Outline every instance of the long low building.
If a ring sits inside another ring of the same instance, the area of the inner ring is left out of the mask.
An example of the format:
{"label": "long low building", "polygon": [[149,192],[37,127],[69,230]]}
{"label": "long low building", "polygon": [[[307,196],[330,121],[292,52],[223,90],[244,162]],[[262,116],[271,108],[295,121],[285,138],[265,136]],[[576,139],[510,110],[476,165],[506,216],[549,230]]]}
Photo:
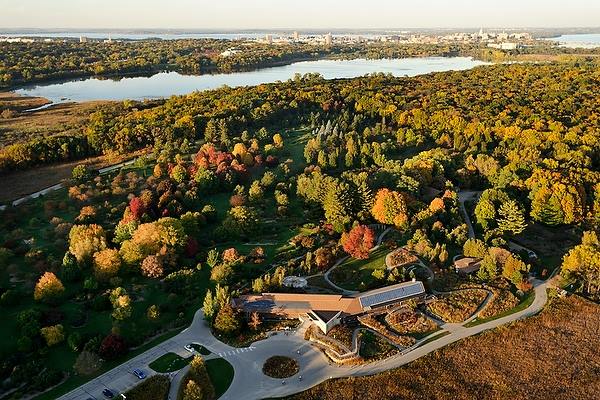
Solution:
{"label": "long low building", "polygon": [[343,322],[344,318],[361,314],[387,307],[395,306],[409,300],[415,299],[419,300],[425,298],[425,289],[421,281],[412,281],[389,286],[350,296],[330,294],[266,293],[259,295],[249,295],[241,296],[233,300],[234,306],[248,313],[256,312],[260,314],[283,318],[309,318],[325,333],[335,326]]}

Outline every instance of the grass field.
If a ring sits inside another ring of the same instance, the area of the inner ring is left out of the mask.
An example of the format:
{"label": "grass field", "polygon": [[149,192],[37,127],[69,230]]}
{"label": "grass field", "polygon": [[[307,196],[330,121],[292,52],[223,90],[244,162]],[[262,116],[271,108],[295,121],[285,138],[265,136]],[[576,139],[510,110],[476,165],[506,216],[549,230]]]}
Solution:
{"label": "grass field", "polygon": [[385,263],[385,257],[389,251],[385,246],[381,246],[370,253],[370,257],[365,260],[361,260],[349,258],[330,273],[330,279],[337,285],[345,289],[352,290],[364,290],[372,286],[376,279],[372,275],[373,271],[386,268]]}
{"label": "grass field", "polygon": [[217,358],[209,360],[205,362],[207,371],[215,390],[216,397],[218,398],[226,392],[233,380],[234,374],[234,370],[230,363],[222,358]]}

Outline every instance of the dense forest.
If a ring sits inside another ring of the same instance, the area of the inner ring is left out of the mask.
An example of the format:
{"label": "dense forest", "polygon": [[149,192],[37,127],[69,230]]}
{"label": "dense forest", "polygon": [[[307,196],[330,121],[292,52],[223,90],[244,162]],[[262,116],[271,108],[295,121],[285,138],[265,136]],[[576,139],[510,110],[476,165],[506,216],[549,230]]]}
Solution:
{"label": "dense forest", "polygon": [[[563,263],[562,277],[580,294],[597,300],[599,291],[600,154],[599,101],[600,70],[595,62],[580,61],[568,63],[492,65],[461,72],[447,72],[402,79],[380,74],[355,79],[326,81],[318,75],[297,76],[289,81],[243,88],[224,88],[145,103],[125,102],[99,106],[80,135],[50,137],[6,147],[0,154],[2,171],[94,154],[126,153],[146,147],[148,153],[123,170],[96,176],[82,166],[76,167],[64,190],[3,212],[0,224],[0,304],[10,323],[0,325],[0,334],[11,339],[0,344],[0,378],[15,397],[52,386],[66,378],[71,385],[109,368],[157,336],[183,328],[200,305],[219,338],[242,341],[254,323],[235,313],[229,302],[235,293],[281,290],[284,276],[313,274],[330,268],[344,253],[357,260],[368,258],[375,236],[372,226],[381,224],[395,228],[384,247],[404,246],[427,263],[449,290],[464,284],[488,285],[495,291],[505,291],[509,310],[530,292],[529,274],[545,277]],[[579,243],[561,260],[531,259],[528,254],[510,253],[510,243],[532,225],[574,232]],[[415,278],[414,272],[378,270],[358,285],[360,290]],[[480,271],[466,282],[453,271],[451,258],[462,254],[483,259]],[[476,237],[469,238],[467,226],[459,211],[459,193],[466,190],[482,192],[477,204],[466,204],[475,221]]]}

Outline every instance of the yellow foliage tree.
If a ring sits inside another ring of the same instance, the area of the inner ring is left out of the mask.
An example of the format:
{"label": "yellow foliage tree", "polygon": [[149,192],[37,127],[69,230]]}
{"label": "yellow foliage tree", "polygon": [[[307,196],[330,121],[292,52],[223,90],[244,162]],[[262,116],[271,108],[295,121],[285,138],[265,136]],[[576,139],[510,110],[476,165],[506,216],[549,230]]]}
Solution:
{"label": "yellow foliage tree", "polygon": [[95,224],[89,225],[77,225],[73,226],[69,234],[69,250],[76,258],[78,262],[83,262],[90,259],[94,253],[95,253],[106,248],[106,236],[103,228],[99,225]]}
{"label": "yellow foliage tree", "polygon": [[51,272],[45,272],[40,278],[36,284],[34,291],[34,299],[40,301],[50,301],[55,299],[63,293],[65,289],[61,281],[57,278],[55,274]]}
{"label": "yellow foliage tree", "polygon": [[51,326],[45,327],[40,329],[41,336],[45,339],[47,345],[50,347],[62,342],[65,338],[63,325],[58,324],[58,325]]}
{"label": "yellow foliage tree", "polygon": [[117,275],[121,266],[121,258],[118,251],[114,249],[106,249],[95,253],[94,258],[94,274],[98,280],[107,280]]}

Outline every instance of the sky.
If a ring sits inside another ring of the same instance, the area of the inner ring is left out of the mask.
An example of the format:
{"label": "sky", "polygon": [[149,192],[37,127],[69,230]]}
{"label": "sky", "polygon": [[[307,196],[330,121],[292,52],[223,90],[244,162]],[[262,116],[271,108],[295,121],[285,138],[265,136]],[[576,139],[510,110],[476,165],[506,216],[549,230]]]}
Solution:
{"label": "sky", "polygon": [[147,28],[176,29],[236,29],[303,28],[324,29],[347,28],[355,29],[404,28],[554,27],[600,27],[600,0],[359,0],[177,0],[0,0],[0,28],[101,28],[124,29]]}

